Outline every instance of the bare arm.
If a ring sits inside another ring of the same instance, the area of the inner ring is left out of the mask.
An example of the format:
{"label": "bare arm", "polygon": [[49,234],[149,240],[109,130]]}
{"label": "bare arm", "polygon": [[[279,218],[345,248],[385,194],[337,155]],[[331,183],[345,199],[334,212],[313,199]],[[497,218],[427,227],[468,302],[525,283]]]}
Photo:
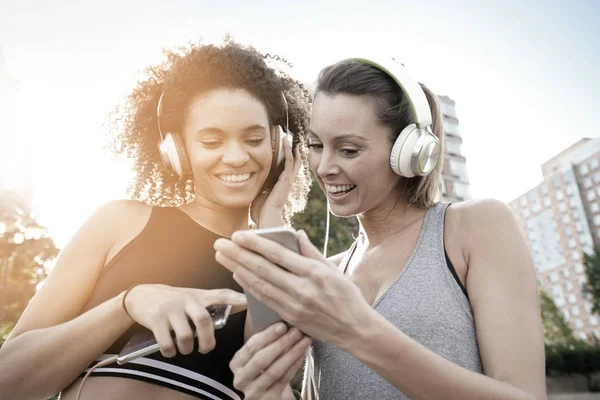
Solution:
{"label": "bare arm", "polygon": [[11,335],[0,351],[0,392],[8,398],[26,399],[48,397],[68,386],[92,361],[115,341],[133,322],[121,307],[121,295],[107,301],[82,315],[78,316],[85,305],[103,268],[107,254],[115,243],[116,231],[131,208],[143,206],[132,202],[119,201],[110,203],[99,209],[82,227],[61,253],[48,278],[29,304]]}
{"label": "bare arm", "polygon": [[436,354],[410,338],[378,314],[372,311],[368,322],[357,328],[357,335],[342,347],[409,396],[416,399],[462,399],[466,398],[489,399],[545,399],[544,352],[538,294],[535,273],[527,247],[512,211],[504,204],[494,201],[478,201],[464,206],[461,231],[464,252],[468,267],[467,286],[477,328],[477,335],[485,376],[461,367]]}

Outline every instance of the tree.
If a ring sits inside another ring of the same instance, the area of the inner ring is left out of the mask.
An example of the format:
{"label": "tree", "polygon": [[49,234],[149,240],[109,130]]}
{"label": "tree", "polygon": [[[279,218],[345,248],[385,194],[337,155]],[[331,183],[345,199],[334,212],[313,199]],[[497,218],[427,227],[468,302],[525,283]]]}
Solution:
{"label": "tree", "polygon": [[[295,229],[304,229],[314,245],[321,250],[323,249],[326,231],[327,203],[325,195],[316,182],[314,182],[311,187],[306,210],[302,213],[296,214],[293,219],[293,224]],[[354,239],[358,232],[358,222],[355,217],[347,218],[341,218],[331,215],[329,234],[330,234],[327,251],[328,256],[334,255],[346,250],[350,247]]]}
{"label": "tree", "polygon": [[592,309],[592,313],[600,313],[600,246],[595,246],[593,254],[584,253],[584,258],[585,270],[587,281],[582,288],[582,293],[586,296],[590,296],[593,305]]}
{"label": "tree", "polygon": [[43,282],[46,277],[54,259],[58,255],[58,250],[46,229],[37,222],[32,216],[26,200],[16,192],[4,189],[0,193],[0,346],[2,345],[13,328],[28,303],[35,293],[39,284]]}
{"label": "tree", "polygon": [[539,292],[540,296],[542,323],[545,345],[562,345],[564,346],[578,343],[578,341],[574,338],[572,330],[561,311],[556,306],[552,298],[541,288]]}

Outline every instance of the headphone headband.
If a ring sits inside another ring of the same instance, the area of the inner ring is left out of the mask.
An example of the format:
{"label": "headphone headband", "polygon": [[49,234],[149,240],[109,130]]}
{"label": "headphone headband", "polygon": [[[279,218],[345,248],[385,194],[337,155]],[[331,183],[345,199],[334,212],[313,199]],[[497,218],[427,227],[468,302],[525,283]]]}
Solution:
{"label": "headphone headband", "polygon": [[360,58],[351,58],[353,59],[380,69],[392,78],[404,92],[411,106],[417,127],[421,129],[428,127],[432,124],[432,119],[430,107],[426,97],[419,83],[409,75],[404,66],[392,58],[388,57],[383,57],[374,62],[372,59]]}

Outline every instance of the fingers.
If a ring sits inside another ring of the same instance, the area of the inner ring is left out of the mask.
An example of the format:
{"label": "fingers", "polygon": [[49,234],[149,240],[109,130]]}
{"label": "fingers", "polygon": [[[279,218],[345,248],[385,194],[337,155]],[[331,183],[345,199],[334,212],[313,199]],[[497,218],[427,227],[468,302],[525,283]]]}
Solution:
{"label": "fingers", "polygon": [[171,330],[169,326],[166,321],[161,324],[156,326],[152,331],[156,340],[160,347],[160,351],[163,356],[167,358],[172,357],[176,355],[176,350],[174,342],[170,332]]}
{"label": "fingers", "polygon": [[199,299],[205,307],[216,305],[223,305],[227,304],[232,305],[232,313],[237,313],[247,309],[247,302],[245,294],[228,289],[214,289],[210,290],[202,290],[195,293],[199,298]]}
{"label": "fingers", "polygon": [[326,258],[323,255],[320,250],[313,245],[309,238],[307,234],[304,230],[299,230],[297,233],[300,250],[301,254],[307,257],[324,262],[327,262]]}
{"label": "fingers", "polygon": [[188,321],[187,316],[183,313],[177,313],[169,316],[169,320],[173,331],[174,331],[176,339],[176,345],[180,353],[185,355],[189,354],[193,351],[194,343],[194,333]]}
{"label": "fingers", "polygon": [[[307,258],[273,241],[255,234],[250,231],[237,231],[232,236],[231,241],[224,239],[218,239],[215,243],[216,250],[235,260],[240,264],[256,273],[257,275],[262,276],[256,268],[263,264],[255,260],[252,265],[247,262],[254,260],[240,251],[240,247],[244,249],[251,249],[251,251],[245,250],[246,253],[250,254],[254,257],[265,258],[273,264],[280,265],[295,275],[306,276],[315,268]],[[232,242],[238,247],[233,247],[227,244]]]}
{"label": "fingers", "polygon": [[310,345],[310,339],[304,336],[295,328],[290,329],[283,335],[277,336],[276,328],[286,328],[281,324],[277,324],[264,331],[253,336],[248,342],[236,355],[229,365],[234,373],[234,387],[245,392],[246,398],[255,399],[263,398],[268,390],[283,390],[284,386],[292,379],[296,371],[301,367],[304,354]]}
{"label": "fingers", "polygon": [[275,341],[287,331],[287,326],[283,323],[277,323],[252,336],[239,351],[235,354],[230,363],[230,368],[234,371],[247,364],[250,359],[260,350],[267,346],[271,343]]}
{"label": "fingers", "polygon": [[[284,290],[290,290],[295,287],[295,283],[291,274],[280,267],[270,262],[262,256],[246,249],[229,240],[225,240],[219,243],[215,243],[215,249],[218,249],[215,255],[215,259],[226,268],[235,274],[243,277],[251,282],[255,281],[254,277],[259,277],[267,281]],[[284,247],[277,245],[280,249],[292,253]],[[253,276],[247,274],[247,272],[251,272]],[[272,242],[266,238],[265,240]],[[281,258],[285,257],[282,254]]]}

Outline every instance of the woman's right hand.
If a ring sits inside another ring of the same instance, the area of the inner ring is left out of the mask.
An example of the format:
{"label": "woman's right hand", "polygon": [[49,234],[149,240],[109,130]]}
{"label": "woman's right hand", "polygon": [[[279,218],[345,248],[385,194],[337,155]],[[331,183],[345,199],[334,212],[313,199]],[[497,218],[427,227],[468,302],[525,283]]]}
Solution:
{"label": "woman's right hand", "polygon": [[216,345],[212,320],[207,307],[215,305],[232,304],[232,314],[245,310],[247,306],[244,294],[228,289],[218,289],[208,290],[174,287],[158,284],[145,284],[136,286],[129,292],[125,300],[126,310],[133,320],[152,331],[156,340],[160,346],[160,351],[164,357],[172,357],[177,354],[176,347],[170,332],[173,331],[177,340],[177,348],[181,354],[188,354],[192,352],[194,345],[194,332],[188,320],[192,321],[197,332],[199,351],[205,354],[211,351]]}
{"label": "woman's right hand", "polygon": [[280,322],[273,325],[251,337],[246,343],[234,356],[230,363],[230,367],[234,375],[234,387],[244,393],[246,400],[280,400],[286,397],[286,390],[289,398],[294,399],[289,384],[302,364],[305,354],[313,341],[295,328],[288,329],[285,324]]}

